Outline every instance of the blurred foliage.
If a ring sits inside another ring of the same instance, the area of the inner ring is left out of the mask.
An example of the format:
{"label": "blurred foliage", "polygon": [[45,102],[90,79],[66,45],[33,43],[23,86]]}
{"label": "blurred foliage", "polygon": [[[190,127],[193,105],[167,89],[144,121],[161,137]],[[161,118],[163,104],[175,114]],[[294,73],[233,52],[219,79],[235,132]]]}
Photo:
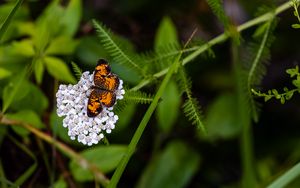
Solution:
{"label": "blurred foliage", "polygon": [[[0,95],[1,99],[0,128],[0,187],[89,187],[100,184],[106,186],[123,157],[128,155],[128,146],[134,132],[161,85],[162,77],[166,74],[174,62],[180,62],[162,94],[154,115],[150,120],[139,142],[134,154],[120,180],[118,187],[264,187],[275,181],[270,187],[279,187],[287,185],[299,187],[299,126],[299,101],[300,75],[298,65],[299,57],[299,1],[291,0],[281,10],[289,10],[284,14],[278,16],[274,8],[280,5],[271,1],[223,1],[217,0],[197,1],[122,1],[40,0],[14,1],[1,1],[0,8]],[[62,126],[62,119],[56,115],[55,95],[59,83],[74,84],[82,72],[88,70],[92,71],[99,58],[105,58],[110,62],[112,69],[124,82],[126,90],[125,99],[117,103],[115,110],[119,117],[117,126],[111,134],[106,134],[107,141],[89,148],[84,147],[76,141],[72,141],[68,135],[68,130]],[[263,97],[265,101],[276,98],[280,103],[273,102],[263,103],[259,97]],[[247,25],[252,18],[260,21],[251,26]],[[290,81],[283,74],[284,70],[294,80]],[[236,25],[246,21],[243,30]],[[227,39],[231,42],[220,44]],[[282,93],[277,88],[284,88]],[[259,14],[254,12],[260,8]]]}

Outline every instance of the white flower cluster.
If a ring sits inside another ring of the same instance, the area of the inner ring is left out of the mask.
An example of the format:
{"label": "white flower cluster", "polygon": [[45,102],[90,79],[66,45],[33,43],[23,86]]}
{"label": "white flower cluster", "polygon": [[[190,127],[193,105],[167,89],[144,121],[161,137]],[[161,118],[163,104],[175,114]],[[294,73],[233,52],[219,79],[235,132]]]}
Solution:
{"label": "white flower cluster", "polygon": [[[111,130],[115,128],[115,124],[118,120],[118,116],[113,113],[113,107],[107,108],[103,106],[103,110],[98,116],[94,117],[87,117],[87,108],[88,98],[91,92],[91,87],[93,84],[93,79],[94,75],[88,72],[84,72],[81,77],[80,81],[75,85],[60,85],[57,94],[56,92],[57,102],[57,113],[59,117],[66,116],[63,120],[63,126],[68,128],[68,134],[72,140],[76,139],[83,144],[88,145],[97,144],[104,136],[103,132],[111,133]],[[123,88],[123,81],[121,80],[118,88],[116,91],[116,99],[122,99],[125,92]]]}

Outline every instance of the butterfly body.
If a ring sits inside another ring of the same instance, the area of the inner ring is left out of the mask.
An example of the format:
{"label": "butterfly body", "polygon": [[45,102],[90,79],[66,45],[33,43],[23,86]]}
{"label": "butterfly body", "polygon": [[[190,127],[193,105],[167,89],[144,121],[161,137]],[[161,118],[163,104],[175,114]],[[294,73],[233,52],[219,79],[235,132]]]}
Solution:
{"label": "butterfly body", "polygon": [[103,59],[100,59],[97,64],[94,74],[94,85],[90,88],[92,89],[91,93],[89,97],[87,108],[87,113],[88,117],[94,117],[101,113],[103,109],[103,106],[107,107],[111,107],[115,104],[116,100],[116,93],[115,93],[119,86],[120,81],[117,75],[111,73],[111,69],[107,61]]}

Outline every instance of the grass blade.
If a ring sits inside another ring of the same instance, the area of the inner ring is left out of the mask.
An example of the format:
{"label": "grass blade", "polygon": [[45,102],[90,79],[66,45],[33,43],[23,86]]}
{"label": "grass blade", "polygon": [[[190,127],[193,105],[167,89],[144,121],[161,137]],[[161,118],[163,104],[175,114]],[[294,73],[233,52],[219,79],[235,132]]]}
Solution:
{"label": "grass blade", "polygon": [[12,19],[16,12],[23,2],[23,0],[17,0],[17,1],[14,7],[9,14],[2,25],[0,29],[0,41],[6,31]]}
{"label": "grass blade", "polygon": [[171,66],[167,74],[161,84],[153,100],[145,114],[136,131],[128,147],[128,149],[126,155],[124,155],[112,177],[110,184],[109,183],[108,188],[115,188],[117,185],[124,171],[126,166],[134,152],[136,148],[137,144],[140,139],[145,128],[150,119],[158,104],[158,102],[162,95],[172,75],[178,67],[179,59],[181,57],[181,53],[180,55],[176,60]]}
{"label": "grass blade", "polygon": [[287,185],[298,177],[299,177],[300,173],[300,162],[299,162],[289,170],[270,184],[267,188],[281,188],[287,186]]}

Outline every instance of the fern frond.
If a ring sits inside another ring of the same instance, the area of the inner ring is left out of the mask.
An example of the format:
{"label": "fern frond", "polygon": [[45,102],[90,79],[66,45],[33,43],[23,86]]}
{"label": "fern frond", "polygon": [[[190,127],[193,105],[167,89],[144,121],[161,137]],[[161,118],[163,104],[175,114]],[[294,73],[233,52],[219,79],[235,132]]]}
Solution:
{"label": "fern frond", "polygon": [[118,102],[116,106],[116,110],[117,112],[121,112],[125,107],[127,105],[130,103],[141,104],[150,104],[153,100],[153,96],[144,92],[140,91],[133,91],[125,89],[126,91],[124,97],[124,99],[119,101]]}
{"label": "fern frond", "polygon": [[154,97],[150,94],[140,91],[126,91],[124,98],[124,100],[132,103],[149,104],[152,102],[153,98]]}
{"label": "fern frond", "polygon": [[178,81],[179,88],[181,92],[182,95],[185,92],[188,98],[192,96],[191,90],[192,84],[192,83],[191,79],[187,76],[183,67],[183,65],[178,72],[179,76],[177,77]]}
{"label": "fern frond", "polygon": [[184,115],[188,118],[191,123],[199,128],[204,132],[206,132],[204,125],[202,122],[203,117],[202,116],[201,108],[198,101],[194,98],[192,96],[191,88],[192,84],[191,80],[186,74],[183,66],[181,66],[178,72],[178,78],[177,76],[180,91],[183,93],[186,93],[187,98],[184,104],[183,105],[183,109]]}
{"label": "fern frond", "polygon": [[251,113],[254,120],[256,122],[258,121],[259,107],[259,103],[256,102],[252,96],[252,92],[251,91],[252,87],[256,87],[260,85],[263,77],[265,75],[266,71],[266,66],[268,63],[270,59],[270,51],[269,49],[274,39],[272,35],[272,31],[274,30],[275,26],[274,21],[271,21],[266,25],[265,30],[262,36],[257,38],[256,40],[257,41],[250,44],[247,50],[249,54],[248,55],[248,56],[244,58],[246,67],[247,76],[241,76],[247,79],[246,80],[245,85],[248,87],[244,89],[248,92],[247,98],[250,108]]}
{"label": "fern frond", "polygon": [[230,23],[228,18],[226,14],[225,13],[222,2],[221,0],[206,0],[208,4],[212,10],[213,12],[218,18],[222,23],[227,31],[228,28],[229,30]]}
{"label": "fern frond", "polygon": [[78,80],[80,80],[82,73],[82,71],[76,63],[72,62],[71,63],[72,67],[74,72],[77,79]]}
{"label": "fern frond", "polygon": [[146,74],[144,70],[139,63],[141,62],[135,61],[135,60],[134,56],[130,54],[130,52],[125,49],[123,49],[121,44],[118,44],[114,38],[113,34],[110,31],[105,25],[94,20],[93,21],[94,27],[95,27],[101,42],[104,48],[116,62],[117,63],[123,64],[135,70],[140,76],[145,77],[146,77]]}
{"label": "fern frond", "polygon": [[205,133],[205,128],[203,123],[202,122],[202,114],[200,109],[199,102],[194,98],[188,98],[183,105],[183,111],[185,115],[193,125],[198,126],[196,127],[201,128]]}
{"label": "fern frond", "polygon": [[[147,71],[154,74],[155,73],[162,70],[163,69],[169,67],[173,59],[179,55],[182,51],[178,45],[174,44],[168,44],[163,46],[157,47],[159,48],[154,51],[149,51],[145,53],[139,54],[138,59],[143,62],[147,65]],[[188,50],[184,51],[187,52]]]}

